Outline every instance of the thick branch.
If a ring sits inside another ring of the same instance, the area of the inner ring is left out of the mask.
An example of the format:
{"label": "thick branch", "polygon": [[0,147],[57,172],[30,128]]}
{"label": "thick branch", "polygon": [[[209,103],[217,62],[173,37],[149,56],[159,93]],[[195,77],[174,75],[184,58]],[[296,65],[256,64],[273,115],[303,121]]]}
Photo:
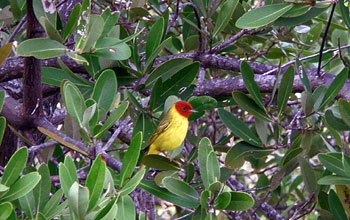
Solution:
{"label": "thick branch", "polygon": [[[11,57],[6,60],[0,67],[0,82],[3,82],[22,77],[24,72],[24,59],[26,58],[20,57]],[[83,65],[78,64],[73,60],[67,56],[63,56],[62,58],[61,56],[62,61],[74,72],[85,73],[86,71]],[[51,59],[43,60],[41,61],[41,65],[44,66],[60,68],[55,57]]]}
{"label": "thick branch", "polygon": [[[232,78],[227,78],[208,80],[198,84],[196,88],[193,93],[194,95],[201,96],[205,95],[214,97],[225,96],[231,96],[232,91],[240,91],[247,92],[247,91],[242,78],[240,77],[230,77]],[[276,78],[275,76],[271,75],[265,76],[256,74],[254,78],[259,87],[261,92],[265,93],[272,92]],[[316,89],[319,85],[330,85],[336,76],[329,74],[325,74],[324,76],[320,77],[317,76],[317,69],[312,69],[312,74],[314,75],[309,75],[311,85],[312,89]],[[348,80],[338,95],[338,97],[350,100],[350,84],[349,80]],[[294,81],[293,88],[293,92],[301,92],[305,90],[299,76],[296,74]]]}
{"label": "thick branch", "polygon": [[[42,95],[41,72],[41,65],[39,60],[33,57],[26,57],[24,61],[23,87],[23,102],[24,106],[23,111],[23,115],[27,121],[35,118],[42,113],[43,108],[42,107]],[[26,35],[27,39],[35,38],[37,35],[37,27],[40,25],[35,16],[33,6],[33,0],[27,0],[27,26]]]}

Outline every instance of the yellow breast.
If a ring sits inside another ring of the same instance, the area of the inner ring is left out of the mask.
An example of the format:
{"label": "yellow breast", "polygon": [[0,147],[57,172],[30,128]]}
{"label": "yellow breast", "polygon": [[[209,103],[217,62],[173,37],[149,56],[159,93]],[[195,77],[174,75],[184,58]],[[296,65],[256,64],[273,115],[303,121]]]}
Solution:
{"label": "yellow breast", "polygon": [[176,108],[171,108],[169,113],[172,115],[172,119],[170,124],[168,128],[156,138],[152,144],[151,143],[149,154],[156,154],[160,151],[169,151],[179,147],[184,140],[186,136],[188,128],[188,119],[185,117],[179,114],[175,109]]}

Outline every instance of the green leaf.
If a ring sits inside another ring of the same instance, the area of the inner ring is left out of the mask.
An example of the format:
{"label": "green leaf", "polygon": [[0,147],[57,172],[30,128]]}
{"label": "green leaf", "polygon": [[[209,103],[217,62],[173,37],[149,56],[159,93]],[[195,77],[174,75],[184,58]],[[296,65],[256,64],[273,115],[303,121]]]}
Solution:
{"label": "green leaf", "polygon": [[244,83],[245,86],[248,91],[257,105],[262,109],[264,109],[264,104],[263,106],[262,98],[259,87],[258,86],[254,80],[254,72],[246,61],[242,61],[241,65],[240,67]]}
{"label": "green leaf", "polygon": [[0,184],[0,192],[3,193],[1,192],[5,192],[10,188],[2,184]]}
{"label": "green leaf", "polygon": [[199,144],[198,149],[198,158],[201,177],[203,184],[205,187],[205,189],[209,189],[210,184],[214,183],[220,179],[220,173],[219,164],[210,141],[208,138],[202,138]]}
{"label": "green leaf", "polygon": [[118,208],[117,214],[115,218],[116,219],[131,219],[129,220],[136,219],[135,205],[131,197],[127,195],[125,195],[123,196],[118,198],[117,204]]}
{"label": "green leaf", "polygon": [[339,176],[335,175],[328,175],[330,176],[325,176],[319,179],[317,183],[321,185],[349,185],[350,183],[350,178],[348,177]]}
{"label": "green leaf", "polygon": [[75,29],[76,29],[80,14],[81,9],[81,5],[80,3],[76,3],[72,11],[69,16],[67,23],[63,30],[62,35],[62,36],[65,42],[70,36],[71,36]]}
{"label": "green leaf", "polygon": [[[84,111],[82,124],[84,128],[88,128],[91,126],[89,126],[92,119],[93,119],[94,123],[92,123],[94,127],[95,126],[98,120],[98,114],[97,103],[93,100],[89,99],[93,102],[91,105],[92,106],[87,106],[87,107],[85,111]],[[90,102],[85,102],[86,104],[86,105]]]}
{"label": "green leaf", "polygon": [[89,65],[89,62],[84,57],[77,54],[73,52],[68,52],[65,54],[69,56],[67,57],[69,57],[79,64],[82,64]]}
{"label": "green leaf", "polygon": [[99,130],[94,136],[95,139],[99,139],[103,137],[106,131],[114,125],[116,121],[120,119],[120,118],[125,112],[129,105],[129,102],[126,101],[126,102],[121,103],[110,115],[103,125]]}
{"label": "green leaf", "polygon": [[103,38],[102,41],[98,41],[95,46],[96,48],[94,52],[90,55],[107,59],[116,60],[124,60],[128,59],[131,55],[131,50],[129,46],[125,43],[121,42],[123,43],[117,42],[119,43],[110,45],[108,41],[108,38],[104,43],[105,38]]}
{"label": "green leaf", "polygon": [[177,73],[163,83],[163,90],[160,96],[161,97],[159,103],[164,103],[169,96],[174,95],[179,95],[179,91],[181,88],[188,87],[193,81],[197,75],[200,66],[198,62],[195,62],[191,64],[178,71]]}
{"label": "green leaf", "polygon": [[[298,58],[296,60],[296,65],[297,71],[299,74],[305,90],[310,93],[312,93],[312,90],[309,79],[307,75],[307,73],[304,67],[301,62],[300,62]],[[302,73],[302,74],[300,73],[301,71]]]}
{"label": "green leaf", "polygon": [[269,132],[268,126],[268,122],[267,122],[263,120],[258,119],[260,118],[255,118],[255,128],[260,139],[264,145],[267,145]]}
{"label": "green leaf", "polygon": [[5,90],[0,90],[0,113],[1,113],[5,100],[6,93]]}
{"label": "green leaf", "polygon": [[347,176],[347,174],[343,167],[342,158],[342,154],[340,153],[321,153],[317,155],[320,161],[326,168],[332,172],[336,173],[338,175],[343,176]]}
{"label": "green leaf", "polygon": [[[55,10],[52,14],[52,12],[48,12],[47,7],[47,5],[45,5],[45,8],[44,8],[41,0],[33,0],[33,7],[35,15],[38,21],[39,21],[41,17],[44,17],[48,19],[53,25],[54,26],[56,26],[57,22],[57,13]],[[50,4],[55,4],[51,2],[46,2]]]}
{"label": "green leaf", "polygon": [[329,193],[328,200],[329,206],[332,213],[335,219],[340,220],[346,220],[348,219],[343,207],[343,206],[337,195],[332,188]]}
{"label": "green leaf", "polygon": [[278,110],[278,115],[280,115],[286,106],[288,100],[293,88],[294,78],[294,71],[293,67],[289,67],[284,74],[282,78],[280,86],[278,92],[277,100]]}
{"label": "green leaf", "polygon": [[37,207],[37,212],[41,212],[42,211],[49,200],[49,196],[51,188],[51,182],[49,169],[47,165],[43,163],[39,166],[38,171],[41,177],[41,179],[39,183],[34,189],[33,191],[35,200]]}
{"label": "green leaf", "polygon": [[95,84],[93,92],[92,97],[97,103],[99,107],[103,109],[107,112],[109,111],[113,103],[115,94],[116,94],[117,90],[117,79],[115,74],[113,70],[109,69],[105,70],[104,70],[98,78]]}
{"label": "green leaf", "polygon": [[94,46],[96,42],[99,38],[102,32],[102,28],[104,24],[104,22],[101,16],[100,15],[90,14],[87,28],[87,33],[86,38],[83,38],[83,41],[81,45],[78,45],[78,51],[83,53],[84,52],[89,52]]}
{"label": "green leaf", "polygon": [[313,7],[305,13],[303,15],[291,18],[284,18],[282,17],[276,20],[273,24],[274,26],[279,27],[290,27],[305,23],[306,22],[319,15],[329,8],[327,7],[320,8],[316,7]]}
{"label": "green leaf", "polygon": [[1,202],[8,201],[12,201],[24,196],[31,191],[32,191],[34,187],[38,184],[41,178],[41,177],[38,172],[33,172],[23,176],[14,183],[6,193],[1,196],[0,201]]}
{"label": "green leaf", "polygon": [[167,177],[163,179],[162,183],[166,189],[170,191],[171,193],[175,194],[180,197],[182,197],[186,200],[191,200],[194,202],[198,202],[199,200],[199,195],[197,191],[191,186],[187,183],[177,178],[171,177]]}
{"label": "green leaf", "polygon": [[342,88],[346,81],[348,77],[348,74],[346,68],[345,71],[343,71],[337,75],[327,90],[327,91],[319,108],[320,109],[322,109],[332,102],[336,97]]}
{"label": "green leaf", "polygon": [[282,159],[280,163],[281,165],[282,166],[283,166],[297,156],[302,152],[303,152],[303,149],[299,147],[295,147],[297,148],[290,148]]}
{"label": "green leaf", "polygon": [[343,21],[348,28],[349,30],[350,28],[350,17],[349,13],[350,13],[349,9],[349,5],[348,3],[346,7],[343,0],[339,0],[338,4],[339,6]]}
{"label": "green leaf", "polygon": [[190,208],[196,208],[199,206],[199,202],[193,202],[193,200],[187,200],[172,193],[167,190],[168,189],[161,188],[154,183],[153,181],[149,180],[143,180],[138,187],[152,194],[161,199],[172,203],[178,206]]}
{"label": "green leaf", "polygon": [[231,192],[231,200],[229,204],[225,209],[227,210],[238,211],[244,211],[249,209],[253,207],[255,203],[253,198],[247,193],[243,192]]}
{"label": "green leaf", "polygon": [[292,6],[294,7],[293,8],[284,14],[283,15],[282,17],[286,17],[291,18],[303,15],[304,14],[309,10],[309,5],[302,5],[296,4]]}
{"label": "green leaf", "polygon": [[300,156],[299,155],[298,160],[301,171],[302,176],[306,189],[311,197],[317,190],[317,182],[314,170],[312,168],[307,160]]}
{"label": "green leaf", "polygon": [[24,168],[27,162],[28,156],[28,152],[26,147],[22,147],[13,154],[8,162],[6,166],[1,180],[1,184],[2,184],[9,187],[18,179]]}
{"label": "green leaf", "polygon": [[219,195],[219,196],[215,198],[214,203],[214,207],[219,210],[225,209],[230,203],[231,201],[231,193],[229,192],[224,192]]}
{"label": "green leaf", "polygon": [[349,185],[335,185],[335,187],[336,193],[338,197],[341,202],[346,213],[348,216],[350,213],[350,206],[349,208],[350,201],[347,199],[350,192],[350,188]]}
{"label": "green leaf", "polygon": [[232,96],[235,102],[242,108],[252,114],[256,117],[262,120],[268,121],[268,122],[272,121],[263,108],[259,107],[254,101],[254,100],[249,97],[245,94],[241,92],[237,91],[236,92],[232,92]]}
{"label": "green leaf", "polygon": [[310,115],[308,114],[312,113],[313,109],[313,104],[312,95],[308,92],[305,91],[301,93],[301,103],[303,111],[305,115]]}
{"label": "green leaf", "polygon": [[160,95],[161,95],[163,89],[163,85],[162,78],[158,78],[158,79],[154,85],[152,89],[152,90],[150,98],[149,105],[150,110],[154,110],[156,106],[162,105],[159,103],[160,99]]}
{"label": "green leaf", "polygon": [[120,14],[119,12],[113,12],[112,14],[108,15],[107,19],[105,19],[103,28],[100,38],[103,37],[108,36],[108,35],[111,31],[111,30],[116,24],[119,18]]}
{"label": "green leaf", "polygon": [[[71,70],[70,69],[62,60],[63,59],[58,58],[57,61],[57,62],[61,68],[64,72],[63,75],[68,75],[67,78],[69,80],[75,84],[80,84],[81,86],[85,85],[91,87],[89,86],[93,86],[93,83],[84,78],[79,75],[75,73]],[[55,71],[56,76],[61,74],[57,74],[57,71],[62,71],[60,70],[55,68],[51,68],[54,69]],[[50,68],[51,67],[48,67],[46,68]],[[78,87],[80,86],[78,85],[77,85]]]}
{"label": "green leaf", "polygon": [[74,183],[69,190],[68,197],[67,197],[69,205],[69,206],[73,211],[78,219],[81,220],[86,219],[84,218],[87,213],[89,201],[89,192],[88,188],[79,185],[79,183],[75,182]]}
{"label": "green leaf", "polygon": [[202,116],[205,112],[206,111],[211,110],[217,106],[217,100],[209,96],[191,96],[188,100],[188,101],[192,106],[194,110],[199,111],[194,113],[193,113],[190,115],[189,120],[194,120]]}
{"label": "green leaf", "polygon": [[42,82],[47,84],[52,85],[59,87],[60,87],[62,81],[64,80],[68,80],[70,81],[80,88],[85,88],[83,89],[90,88],[91,88],[91,84],[89,85],[88,85],[80,80],[78,79],[77,75],[73,73],[75,76],[72,75],[66,71],[61,69],[50,67],[42,67]]}
{"label": "green leaf", "polygon": [[150,154],[152,155],[146,155],[146,156],[142,158],[142,163],[148,167],[150,167],[161,170],[180,170],[180,168],[178,164],[174,161],[169,161],[171,160],[166,157],[160,156],[161,155],[156,155]]}
{"label": "green leaf", "polygon": [[51,219],[55,216],[62,210],[64,209],[67,203],[67,201],[59,205],[59,203],[61,200],[63,196],[63,190],[61,189],[57,190],[55,193],[46,204],[42,212],[47,218]]}
{"label": "green leaf", "polygon": [[239,168],[243,165],[245,157],[251,157],[260,158],[269,155],[274,150],[270,149],[266,149],[258,147],[255,146],[250,144],[243,141],[242,141],[231,147],[231,148],[227,153],[225,160],[225,165],[227,168],[234,169]]}
{"label": "green leaf", "polygon": [[162,17],[160,17],[155,23],[152,27],[147,37],[146,44],[146,61],[148,61],[153,53],[155,52],[157,47],[161,44],[163,38],[164,28],[164,18]]}
{"label": "green leaf", "polygon": [[174,58],[176,59],[171,59],[163,63],[153,70],[148,78],[145,83],[146,88],[149,88],[160,78],[164,81],[169,79],[170,78],[179,71],[185,67],[193,63],[192,59],[184,58]]}
{"label": "green leaf", "polygon": [[247,127],[245,123],[229,112],[225,110],[221,109],[219,109],[219,116],[224,124],[236,135],[238,136],[247,142],[253,145],[257,146],[261,146],[262,144],[261,140]]}
{"label": "green leaf", "polygon": [[77,178],[76,180],[75,175],[70,173],[65,164],[61,163],[60,162],[59,169],[59,177],[61,186],[63,191],[66,196],[68,196],[68,193],[70,188],[73,184],[73,183],[77,181]]}
{"label": "green leaf", "polygon": [[338,105],[339,111],[344,122],[349,126],[350,126],[350,103],[343,99],[341,99],[338,101]]}
{"label": "green leaf", "polygon": [[343,131],[350,130],[350,128],[342,119],[335,117],[332,111],[333,110],[327,110],[325,113],[325,118],[327,125],[331,127],[332,128],[336,129],[338,131]]}
{"label": "green leaf", "polygon": [[81,127],[83,127],[83,115],[86,108],[85,102],[83,97],[79,89],[72,83],[68,81],[66,81],[63,86],[63,94],[66,107],[69,114],[78,124]]}
{"label": "green leaf", "polygon": [[63,40],[59,32],[58,31],[48,19],[49,18],[44,17],[40,17],[39,21],[40,23],[43,27],[48,37],[52,40],[58,41],[58,42],[62,43],[63,41]]}
{"label": "green leaf", "polygon": [[3,138],[6,128],[6,118],[2,116],[0,116],[0,145],[2,142]]}
{"label": "green leaf", "polygon": [[238,0],[226,0],[222,5],[215,23],[216,23],[213,33],[213,38],[225,28],[228,24],[239,2]]}
{"label": "green leaf", "polygon": [[288,11],[293,7],[293,4],[289,3],[284,3],[280,4],[276,4],[266,5],[252,10],[246,13],[237,20],[236,25],[238,28],[242,28],[248,29],[261,27],[271,23],[278,19],[280,17]]}
{"label": "green leaf", "polygon": [[115,197],[104,207],[97,212],[93,218],[93,220],[105,220],[114,219],[117,214],[118,209],[117,202],[117,198]]}
{"label": "green leaf", "polygon": [[33,192],[29,192],[24,196],[18,199],[20,206],[21,209],[28,218],[33,219],[33,211],[35,208],[35,201],[34,197]]}
{"label": "green leaf", "polygon": [[316,112],[319,108],[325,95],[325,92],[326,94],[328,88],[326,86],[322,85],[318,87],[317,87],[313,93],[312,94],[313,101],[314,105],[314,109]]}
{"label": "green leaf", "polygon": [[102,159],[100,154],[99,154],[94,161],[92,165],[86,180],[86,187],[88,187],[90,200],[88,206],[88,211],[92,210],[95,206],[96,206],[104,187],[105,182],[106,168],[106,164]]}
{"label": "green leaf", "polygon": [[57,57],[62,56],[66,53],[67,49],[65,46],[58,42],[54,40],[43,38],[36,38],[27,40],[21,42],[17,48],[17,55],[26,57],[33,56],[38,59],[45,59]]}
{"label": "green leaf", "polygon": [[148,73],[151,69],[153,65],[154,60],[155,60],[158,55],[164,48],[168,43],[171,38],[169,37],[160,44],[157,47],[152,53],[149,58],[148,58],[143,72],[146,73]]}
{"label": "green leaf", "polygon": [[8,219],[8,218],[11,214],[13,210],[13,207],[11,203],[7,202],[3,203],[1,203],[0,206],[0,219],[4,219],[4,220]]}
{"label": "green leaf", "polygon": [[141,169],[121,188],[118,195],[121,196],[127,195],[131,193],[131,192],[135,190],[135,189],[139,184],[143,178],[145,174],[146,169]]}
{"label": "green leaf", "polygon": [[12,49],[12,43],[7,43],[9,44],[4,45],[1,47],[0,48],[0,66],[3,62],[4,63],[8,56],[10,56]]}
{"label": "green leaf", "polygon": [[124,181],[130,178],[135,169],[136,165],[138,161],[141,149],[142,139],[142,132],[138,132],[132,139],[127,151],[126,152],[123,158],[123,164],[122,168],[120,172],[120,186],[124,186]]}

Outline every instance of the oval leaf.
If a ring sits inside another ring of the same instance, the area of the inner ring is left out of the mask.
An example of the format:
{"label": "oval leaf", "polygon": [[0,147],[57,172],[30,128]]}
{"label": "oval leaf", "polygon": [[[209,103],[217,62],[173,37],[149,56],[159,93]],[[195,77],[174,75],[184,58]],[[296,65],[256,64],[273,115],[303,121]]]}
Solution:
{"label": "oval leaf", "polygon": [[2,184],[9,187],[10,186],[18,179],[24,168],[27,162],[28,156],[28,152],[26,147],[22,147],[13,154],[6,166],[1,180],[1,184]]}
{"label": "oval leaf", "polygon": [[283,3],[281,4],[277,4],[265,5],[265,6],[254,9],[246,13],[241,17],[237,20],[236,25],[239,28],[246,28],[244,29],[252,28],[256,28],[264,26],[271,23],[276,20],[288,11],[293,7],[293,4],[289,3]]}
{"label": "oval leaf", "polygon": [[165,187],[167,189],[171,192],[179,196],[180,197],[182,197],[187,200],[193,200],[193,202],[199,201],[199,196],[197,191],[191,186],[187,183],[179,179],[171,177],[167,177],[163,179],[162,183]]}
{"label": "oval leaf", "polygon": [[345,69],[347,71],[343,71],[337,75],[327,90],[327,91],[325,95],[319,108],[320,109],[322,109],[332,102],[334,99],[338,94],[347,80],[348,76],[347,70]]}
{"label": "oval leaf", "polygon": [[229,204],[226,208],[226,210],[239,211],[244,211],[249,209],[253,207],[255,203],[254,199],[248,194],[244,192],[231,192],[231,200]]}
{"label": "oval leaf", "polygon": [[289,67],[284,74],[282,78],[280,86],[278,92],[277,100],[278,110],[278,115],[280,115],[284,109],[286,105],[293,88],[294,76],[294,71],[293,67]]}
{"label": "oval leaf", "polygon": [[257,146],[261,146],[262,144],[261,140],[257,137],[257,135],[252,132],[246,125],[246,124],[239,119],[235,116],[227,111],[222,109],[219,109],[219,116],[223,122],[233,133],[247,142],[253,145]]}
{"label": "oval leaf", "polygon": [[259,107],[252,99],[245,94],[237,91],[238,92],[233,92],[232,95],[235,102],[242,108],[252,114],[256,117],[262,120],[269,121],[267,122],[271,121],[271,120],[263,108]]}
{"label": "oval leaf", "polygon": [[259,87],[258,86],[254,80],[254,73],[252,69],[246,61],[243,61],[240,67],[244,83],[245,86],[248,91],[258,106],[262,109],[264,109],[264,104],[263,106],[262,98]]}
{"label": "oval leaf", "polygon": [[109,69],[105,70],[104,70],[98,78],[93,91],[92,97],[97,103],[99,107],[103,109],[107,112],[109,111],[113,103],[115,94],[116,94],[117,90],[117,79],[115,74],[113,70]]}
{"label": "oval leaf", "polygon": [[57,41],[44,38],[36,38],[32,39],[26,40],[21,43],[20,44],[17,49],[17,54],[20,56],[28,57],[29,56],[33,56],[37,58],[38,59],[45,59],[57,57],[62,56],[66,53],[67,48],[62,44]]}

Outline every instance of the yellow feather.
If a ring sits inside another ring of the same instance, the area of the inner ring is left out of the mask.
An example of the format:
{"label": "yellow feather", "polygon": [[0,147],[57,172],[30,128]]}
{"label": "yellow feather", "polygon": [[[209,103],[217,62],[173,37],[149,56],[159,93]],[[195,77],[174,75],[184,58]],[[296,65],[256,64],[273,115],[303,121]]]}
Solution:
{"label": "yellow feather", "polygon": [[179,147],[184,140],[186,136],[188,128],[188,119],[185,117],[179,114],[174,105],[173,105],[168,112],[161,121],[158,126],[156,130],[149,140],[148,143],[150,147],[148,154],[157,154],[160,152],[169,151]]}

